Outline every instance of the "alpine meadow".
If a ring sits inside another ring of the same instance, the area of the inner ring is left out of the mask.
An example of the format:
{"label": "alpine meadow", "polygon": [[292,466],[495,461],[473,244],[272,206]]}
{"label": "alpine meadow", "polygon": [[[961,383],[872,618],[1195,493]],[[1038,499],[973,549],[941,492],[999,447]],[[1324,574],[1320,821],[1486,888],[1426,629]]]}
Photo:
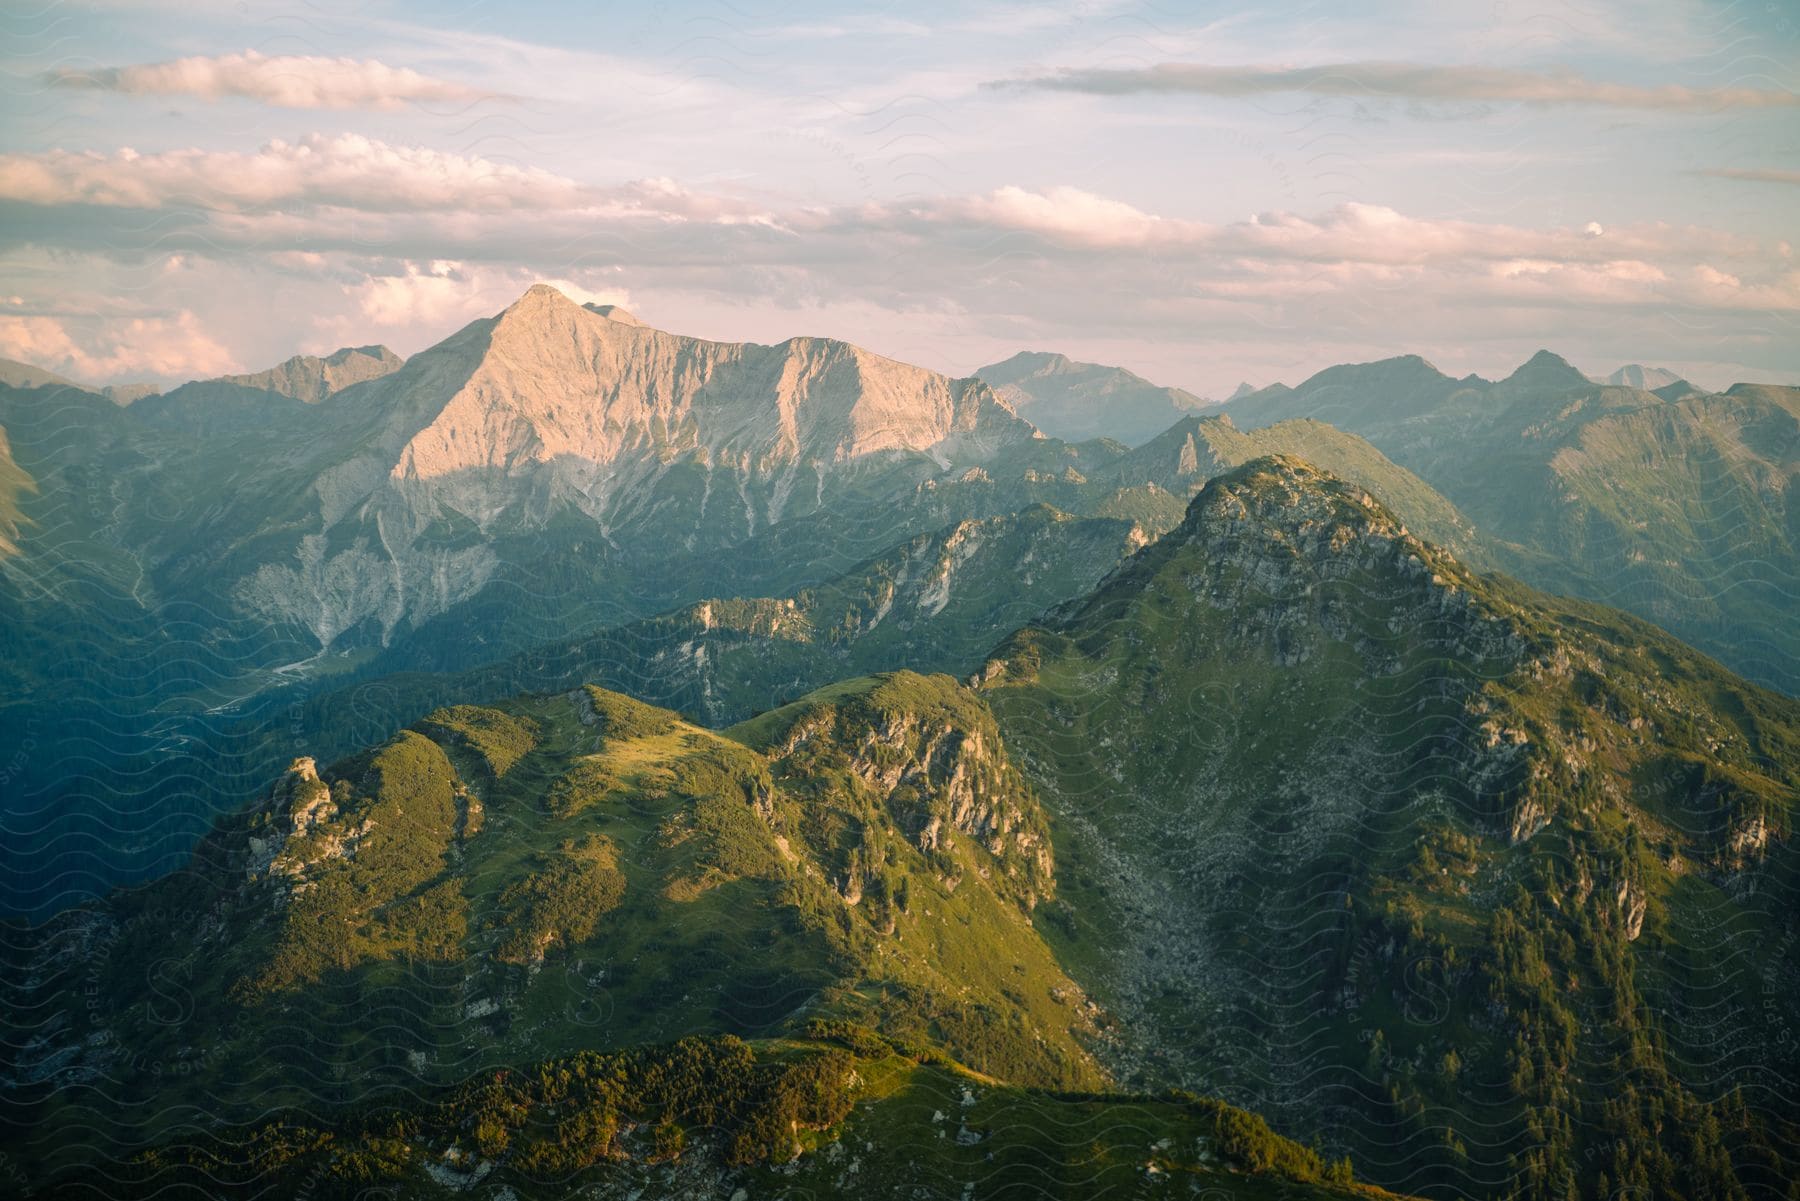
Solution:
{"label": "alpine meadow", "polygon": [[0,1195],[100,1201],[1419,1199],[1446,1201],[1800,1201],[1800,9],[1741,0],[1591,0],[1524,5],[1105,0],[876,4],[69,0],[5,13],[0,119]]}

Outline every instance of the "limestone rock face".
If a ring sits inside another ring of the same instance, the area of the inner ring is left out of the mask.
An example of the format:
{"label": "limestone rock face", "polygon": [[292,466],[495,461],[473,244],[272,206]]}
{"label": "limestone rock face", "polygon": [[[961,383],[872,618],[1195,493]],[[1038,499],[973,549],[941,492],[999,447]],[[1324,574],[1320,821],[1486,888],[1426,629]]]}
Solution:
{"label": "limestone rock face", "polygon": [[292,560],[263,563],[236,588],[239,606],[266,619],[305,626],[324,648],[354,628],[374,629],[384,643],[399,625],[428,620],[475,594],[494,576],[496,538],[524,536],[571,516],[591,524],[596,542],[657,547],[735,544],[801,514],[834,513],[849,493],[867,506],[884,490],[908,497],[921,476],[978,464],[1037,433],[977,379],[955,380],[836,341],[800,337],[775,346],[713,342],[656,331],[615,306],[583,307],[541,284],[494,318],[478,321],[351,394],[326,400],[334,418],[370,424],[346,456],[323,466],[311,485],[321,527],[298,540]]}
{"label": "limestone rock face", "polygon": [[408,439],[391,471],[395,479],[427,480],[474,468],[519,466],[572,458],[601,469],[644,452],[694,452],[709,462],[768,477],[800,463],[829,467],[887,451],[923,452],[946,460],[972,457],[1032,431],[976,380],[954,380],[835,341],[800,337],[773,347],[704,341],[649,329],[615,309],[606,314],[578,306],[548,286],[538,285],[492,322],[466,378],[429,421]]}
{"label": "limestone rock face", "polygon": [[[276,879],[283,884],[276,891],[278,901],[284,900],[295,884],[303,880],[310,863],[340,857],[353,847],[353,842],[328,827],[338,811],[329,787],[320,777],[313,757],[299,756],[272,786],[269,808],[272,821],[264,834],[249,836],[247,845],[251,856],[245,872],[249,880]],[[297,854],[295,842],[317,829],[324,829],[324,836]]]}

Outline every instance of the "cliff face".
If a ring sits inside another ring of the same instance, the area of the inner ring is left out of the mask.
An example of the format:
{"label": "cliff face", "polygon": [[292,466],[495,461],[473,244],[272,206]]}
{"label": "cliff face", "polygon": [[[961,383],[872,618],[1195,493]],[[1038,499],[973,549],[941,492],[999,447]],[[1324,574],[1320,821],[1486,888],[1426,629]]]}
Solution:
{"label": "cliff face", "polygon": [[[927,454],[941,462],[979,459],[1032,432],[976,380],[954,380],[835,341],[799,337],[774,347],[713,342],[673,335],[587,310],[540,284],[490,323],[463,381],[449,396],[405,390],[392,404],[407,414],[434,409],[428,421],[408,438],[390,469],[393,479],[420,483],[475,469],[512,469],[574,460],[568,483],[603,513],[616,465],[690,455],[700,464],[779,484],[762,516],[777,521],[795,486],[883,451]],[[450,353],[467,358],[472,339]],[[811,467],[804,481],[793,472]]]}
{"label": "cliff face", "polygon": [[708,342],[653,330],[621,314],[582,307],[540,285],[495,318],[474,324],[391,373],[325,406],[345,426],[374,423],[309,482],[321,527],[302,536],[292,555],[259,564],[236,585],[235,600],[249,612],[307,627],[324,647],[356,627],[373,628],[384,642],[402,623],[417,625],[470,599],[507,565],[507,539],[531,540],[550,526],[637,554],[735,546],[804,516],[826,520],[909,502],[917,483],[959,465],[979,464],[1035,433],[977,380],[954,380],[827,339],[793,339],[776,347]]}

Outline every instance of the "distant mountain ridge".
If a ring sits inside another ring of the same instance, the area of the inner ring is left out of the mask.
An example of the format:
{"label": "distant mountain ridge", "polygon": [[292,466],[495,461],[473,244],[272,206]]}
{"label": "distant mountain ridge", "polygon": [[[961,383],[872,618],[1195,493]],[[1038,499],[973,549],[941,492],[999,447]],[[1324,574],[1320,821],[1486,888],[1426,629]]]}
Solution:
{"label": "distant mountain ridge", "polygon": [[1637,364],[1629,364],[1618,369],[1606,377],[1603,382],[1644,391],[1651,391],[1686,382],[1679,376],[1665,368],[1647,367]]}
{"label": "distant mountain ridge", "polygon": [[257,373],[223,376],[207,382],[231,384],[276,393],[309,403],[317,403],[351,385],[382,377],[400,368],[404,361],[386,346],[372,345],[338,350],[327,356],[296,355],[276,366]]}
{"label": "distant mountain ridge", "polygon": [[0,359],[0,386],[15,388],[63,387],[80,388],[84,386],[53,372],[18,360]]}
{"label": "distant mountain ridge", "polygon": [[1160,432],[1184,413],[1213,403],[1181,389],[1160,387],[1125,369],[1072,360],[1060,353],[1022,352],[1002,362],[979,368],[975,374],[1048,435],[1075,442],[1104,436],[1135,446]]}
{"label": "distant mountain ridge", "polygon": [[1655,391],[1593,382],[1558,355],[1542,350],[1502,381],[1450,378],[1416,356],[1328,368],[1294,388],[1275,386],[1224,407],[1246,429],[1305,416],[1359,435],[1447,496],[1485,533],[1514,548],[1505,568],[1536,585],[1620,605],[1669,628],[1758,682],[1800,692],[1800,629],[1788,614],[1800,591],[1800,514],[1793,485],[1800,471],[1800,389],[1738,384],[1723,394],[1700,392],[1681,380]]}

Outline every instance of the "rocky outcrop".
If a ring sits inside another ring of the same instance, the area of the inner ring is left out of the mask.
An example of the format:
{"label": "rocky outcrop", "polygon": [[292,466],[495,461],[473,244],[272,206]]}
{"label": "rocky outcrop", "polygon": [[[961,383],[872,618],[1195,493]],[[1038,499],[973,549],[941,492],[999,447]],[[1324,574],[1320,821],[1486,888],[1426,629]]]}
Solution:
{"label": "rocky outcrop", "polygon": [[1615,886],[1613,898],[1622,931],[1628,941],[1635,941],[1640,936],[1647,910],[1647,899],[1641,887],[1629,879],[1620,879]]}
{"label": "rocky outcrop", "polygon": [[[1233,616],[1230,637],[1262,641],[1276,666],[1293,667],[1316,653],[1321,638],[1354,643],[1384,675],[1381,648],[1357,626],[1361,594],[1340,584],[1364,578],[1392,591],[1387,620],[1388,632],[1417,631],[1438,653],[1466,662],[1509,668],[1525,648],[1517,633],[1474,601],[1466,574],[1446,556],[1418,540],[1371,494],[1286,455],[1258,460],[1229,487],[1209,487],[1195,500],[1175,539],[1205,551],[1184,579],[1198,602]],[[1405,589],[1393,592],[1394,581],[1404,581]]]}
{"label": "rocky outcrop", "polygon": [[352,825],[335,821],[339,814],[329,785],[319,777],[313,757],[297,757],[273,786],[264,829],[248,836],[246,876],[252,882],[263,880],[275,882],[278,902],[307,887],[308,878],[319,866],[334,860],[354,857],[358,844],[372,827],[368,820]]}
{"label": "rocky outcrop", "polygon": [[954,832],[968,836],[998,858],[1013,850],[1029,852],[1037,840],[1035,832],[1024,831],[1025,815],[1019,801],[1019,786],[987,745],[982,731],[958,729],[946,723],[929,723],[909,714],[884,714],[868,727],[851,759],[858,777],[883,795],[898,821],[923,851],[943,850]]}
{"label": "rocky outcrop", "polygon": [[[898,829],[922,852],[954,862],[963,843],[979,850],[972,866],[1029,908],[1053,892],[1054,857],[1043,812],[1027,784],[1007,756],[996,725],[983,704],[948,678],[900,674],[868,693],[833,704],[817,704],[797,717],[771,755],[778,762],[827,747],[837,750],[852,776],[874,795]],[[852,879],[847,887],[859,891],[860,881]]]}

